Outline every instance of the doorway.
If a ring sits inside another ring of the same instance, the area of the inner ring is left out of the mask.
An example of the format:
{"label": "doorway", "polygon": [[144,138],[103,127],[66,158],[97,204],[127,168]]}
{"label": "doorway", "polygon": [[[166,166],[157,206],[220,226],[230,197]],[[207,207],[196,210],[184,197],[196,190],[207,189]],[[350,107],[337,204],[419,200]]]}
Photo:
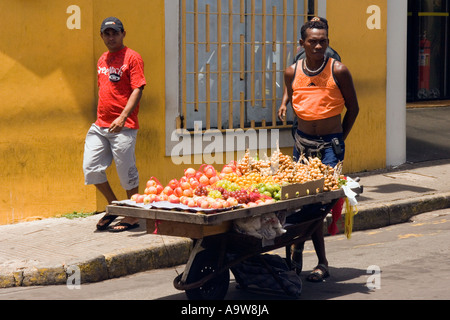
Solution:
{"label": "doorway", "polygon": [[408,0],[408,57],[407,62],[408,66],[407,97],[407,102],[437,100],[446,100],[450,99],[450,63],[449,42],[449,4],[450,0]]}
{"label": "doorway", "polygon": [[450,54],[449,45],[450,23],[449,18],[450,0],[408,0],[408,31],[407,80],[407,90],[406,135],[407,162],[413,163],[445,159],[450,159],[450,99]]}

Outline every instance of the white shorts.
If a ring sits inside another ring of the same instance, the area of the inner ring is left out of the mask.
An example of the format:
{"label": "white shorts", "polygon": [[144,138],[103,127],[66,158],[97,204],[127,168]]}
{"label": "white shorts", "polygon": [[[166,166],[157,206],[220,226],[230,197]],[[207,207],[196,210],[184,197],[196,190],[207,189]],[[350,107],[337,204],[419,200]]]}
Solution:
{"label": "white shorts", "polygon": [[112,160],[114,159],[117,171],[122,187],[126,190],[130,190],[139,186],[139,178],[138,171],[136,167],[135,149],[137,133],[136,129],[123,128],[120,133],[112,133],[108,132],[108,128],[101,128],[93,123],[86,136],[83,164],[83,168],[86,185],[99,184],[107,182],[106,169],[112,164]]}

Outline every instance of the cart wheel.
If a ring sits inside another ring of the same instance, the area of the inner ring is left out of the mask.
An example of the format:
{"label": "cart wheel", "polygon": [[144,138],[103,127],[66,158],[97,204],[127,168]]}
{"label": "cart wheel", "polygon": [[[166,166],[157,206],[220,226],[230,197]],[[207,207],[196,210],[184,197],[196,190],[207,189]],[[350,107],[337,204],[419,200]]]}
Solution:
{"label": "cart wheel", "polygon": [[[230,279],[229,271],[228,270],[217,275],[203,284],[199,288],[191,289],[185,291],[189,300],[223,300],[228,290]],[[191,283],[202,280],[205,277],[213,273],[218,271],[217,261],[218,261],[217,253],[215,254],[210,250],[203,250],[197,254],[191,266],[186,283]]]}

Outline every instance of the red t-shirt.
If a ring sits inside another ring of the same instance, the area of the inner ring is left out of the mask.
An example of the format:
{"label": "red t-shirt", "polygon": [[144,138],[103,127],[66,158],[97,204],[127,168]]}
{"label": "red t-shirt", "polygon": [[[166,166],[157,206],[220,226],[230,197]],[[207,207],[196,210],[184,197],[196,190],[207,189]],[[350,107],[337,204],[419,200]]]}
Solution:
{"label": "red t-shirt", "polygon": [[[144,73],[144,64],[141,56],[136,52],[131,49],[125,47],[116,53],[106,52],[102,55],[98,61],[98,77],[99,97],[97,111],[97,119],[95,124],[101,127],[109,127],[112,122],[122,113],[133,90],[146,84]],[[132,129],[139,129],[139,124],[138,120],[139,104],[126,120],[125,126]]]}

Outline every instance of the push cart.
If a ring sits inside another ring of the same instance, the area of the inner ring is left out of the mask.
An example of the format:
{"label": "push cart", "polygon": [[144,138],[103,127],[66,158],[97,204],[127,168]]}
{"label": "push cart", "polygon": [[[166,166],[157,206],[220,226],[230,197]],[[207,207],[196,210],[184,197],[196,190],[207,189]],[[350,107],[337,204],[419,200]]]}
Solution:
{"label": "push cart", "polygon": [[[290,245],[308,240],[317,227],[321,227],[324,219],[337,201],[345,196],[344,190],[340,189],[334,191],[322,192],[275,202],[270,204],[244,208],[236,208],[210,214],[154,208],[134,207],[117,203],[107,206],[107,212],[111,214],[146,219],[147,232],[164,235],[184,237],[193,239],[193,246],[184,271],[174,279],[174,288],[185,291],[188,298],[194,300],[220,300],[224,298],[228,290],[230,279],[230,269],[249,258],[260,258],[262,253],[285,247],[286,251],[286,262],[290,266]],[[278,216],[285,216],[287,223],[283,227],[286,232],[266,243],[257,237],[237,232],[233,226],[233,222],[239,219],[262,216],[273,212]],[[275,272],[270,272],[284,291],[288,293],[281,280]],[[351,190],[358,195],[362,193],[363,188],[359,187]],[[270,271],[270,267],[262,258],[261,263]]]}

